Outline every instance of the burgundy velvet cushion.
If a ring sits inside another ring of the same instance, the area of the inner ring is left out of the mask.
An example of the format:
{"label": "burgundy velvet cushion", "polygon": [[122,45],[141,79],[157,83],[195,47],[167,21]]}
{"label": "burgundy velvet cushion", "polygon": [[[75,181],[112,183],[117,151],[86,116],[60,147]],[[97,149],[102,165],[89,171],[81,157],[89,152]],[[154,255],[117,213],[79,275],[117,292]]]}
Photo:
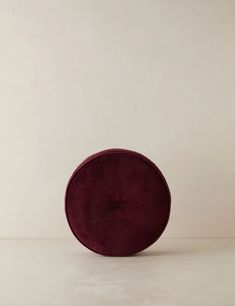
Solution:
{"label": "burgundy velvet cushion", "polygon": [[159,169],[148,159],[139,153],[128,150],[120,149],[109,149],[95,154],[87,158],[75,171],[69,181],[66,192],[65,199],[65,209],[68,222],[73,233],[81,243],[94,252],[105,255],[116,256],[130,255],[143,250],[148,247],[158,239],[166,227],[169,218],[170,210],[170,194],[169,189],[165,180]]}

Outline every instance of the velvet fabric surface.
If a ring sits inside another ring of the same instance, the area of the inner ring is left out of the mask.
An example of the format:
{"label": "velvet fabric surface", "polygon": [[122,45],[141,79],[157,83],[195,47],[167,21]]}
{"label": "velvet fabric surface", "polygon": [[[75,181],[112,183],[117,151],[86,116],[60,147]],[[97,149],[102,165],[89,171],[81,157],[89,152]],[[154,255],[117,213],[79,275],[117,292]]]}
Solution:
{"label": "velvet fabric surface", "polygon": [[65,198],[65,209],[68,222],[73,233],[80,242],[91,250],[102,255],[117,256],[122,256],[134,254],[143,250],[155,242],[163,232],[168,222],[170,211],[170,203],[171,201],[169,188],[162,174],[155,164],[143,155],[133,151],[122,149],[111,149],[99,152],[87,158],[74,172],[68,183]]}

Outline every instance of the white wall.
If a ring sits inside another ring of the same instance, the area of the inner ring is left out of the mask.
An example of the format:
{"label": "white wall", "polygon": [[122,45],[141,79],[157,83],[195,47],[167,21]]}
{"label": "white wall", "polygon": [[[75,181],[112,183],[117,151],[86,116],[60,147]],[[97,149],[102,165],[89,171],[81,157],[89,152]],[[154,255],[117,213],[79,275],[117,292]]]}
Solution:
{"label": "white wall", "polygon": [[235,178],[235,123],[235,1],[199,0],[170,1],[90,0],[9,1],[0,0],[0,143],[1,147],[0,172],[1,199],[0,204],[0,237],[72,237],[64,216],[63,200],[66,183],[73,170],[87,155],[108,147],[122,147],[136,150],[148,156],[158,165],[166,177],[172,192],[172,215],[164,236],[173,237],[222,237],[235,236],[234,218],[235,214],[234,188]]}

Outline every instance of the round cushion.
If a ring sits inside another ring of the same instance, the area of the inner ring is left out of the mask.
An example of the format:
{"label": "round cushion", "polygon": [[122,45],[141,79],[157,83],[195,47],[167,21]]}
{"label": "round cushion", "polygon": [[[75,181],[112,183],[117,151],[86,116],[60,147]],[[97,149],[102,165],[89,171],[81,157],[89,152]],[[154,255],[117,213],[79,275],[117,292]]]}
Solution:
{"label": "round cushion", "polygon": [[66,192],[65,199],[65,209],[68,222],[73,233],[80,242],[91,250],[102,255],[117,256],[122,256],[134,254],[143,250],[155,242],[163,232],[168,222],[170,211],[170,192],[165,179],[156,165],[143,155],[133,151],[122,149],[109,149],[97,153],[87,158],[75,171],[69,181]]}

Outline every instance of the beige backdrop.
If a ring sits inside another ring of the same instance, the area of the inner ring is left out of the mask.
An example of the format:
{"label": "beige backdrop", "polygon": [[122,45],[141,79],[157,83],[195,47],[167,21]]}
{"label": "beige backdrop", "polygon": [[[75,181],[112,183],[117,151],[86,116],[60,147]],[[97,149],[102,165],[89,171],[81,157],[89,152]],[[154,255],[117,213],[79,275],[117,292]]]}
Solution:
{"label": "beige backdrop", "polygon": [[234,201],[235,163],[234,157],[235,149],[235,1],[214,0],[156,1],[77,0],[49,1],[0,1],[0,139],[1,143],[0,176],[1,195],[0,208],[0,237],[72,237],[64,216],[63,200],[66,183],[73,170],[87,155],[108,147],[121,147],[136,150],[148,156],[159,166],[168,181],[172,194],[172,210],[170,222],[164,235],[170,237],[226,237],[235,236],[235,205]]}

